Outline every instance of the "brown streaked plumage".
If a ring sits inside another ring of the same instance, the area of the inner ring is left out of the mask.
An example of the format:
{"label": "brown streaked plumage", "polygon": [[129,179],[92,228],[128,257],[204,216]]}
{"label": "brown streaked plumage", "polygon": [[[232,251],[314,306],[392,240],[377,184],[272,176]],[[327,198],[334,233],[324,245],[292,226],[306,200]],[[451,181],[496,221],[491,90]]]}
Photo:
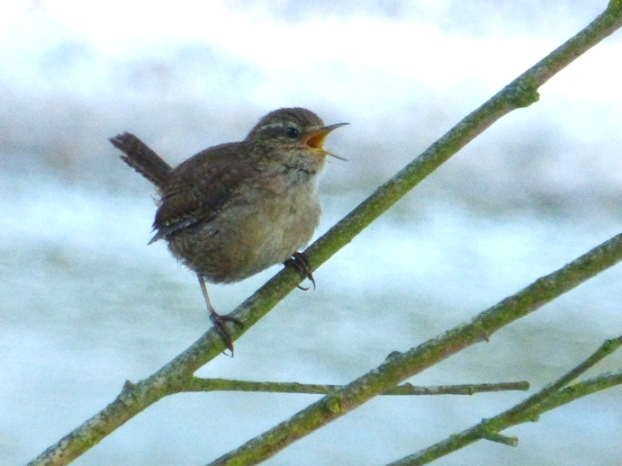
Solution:
{"label": "brown streaked plumage", "polygon": [[150,243],[165,238],[172,254],[197,274],[210,317],[233,355],[233,343],[224,321],[240,323],[237,319],[217,314],[210,303],[204,281],[223,283],[239,281],[278,263],[292,263],[314,283],[312,275],[304,256],[298,251],[308,244],[319,222],[320,207],[317,195],[317,176],[324,166],[326,155],[338,157],[322,148],[323,140],[329,132],[346,123],[326,126],[316,114],[303,108],[283,108],[272,112],[261,118],[243,141],[218,145],[202,151],[173,168],[134,135],[125,133],[110,139],[113,145],[126,154],[120,157],[158,188],[160,199],[153,226],[155,234]]}

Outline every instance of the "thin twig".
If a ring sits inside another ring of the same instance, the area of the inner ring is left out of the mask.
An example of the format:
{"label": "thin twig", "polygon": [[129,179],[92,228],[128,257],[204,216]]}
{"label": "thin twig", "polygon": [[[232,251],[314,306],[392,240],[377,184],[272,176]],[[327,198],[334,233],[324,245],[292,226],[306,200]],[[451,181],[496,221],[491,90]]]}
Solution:
{"label": "thin twig", "polygon": [[[212,378],[207,379],[194,377],[180,390],[184,392],[238,391],[246,392],[290,393],[295,394],[329,394],[341,389],[343,385],[317,384],[306,384],[294,382],[258,382],[226,379]],[[529,383],[525,381],[507,382],[476,384],[445,385],[439,386],[421,387],[406,383],[385,391],[380,395],[472,395],[477,393],[520,390],[524,391],[529,389]]]}
{"label": "thin twig", "polygon": [[[404,353],[395,354],[378,367],[340,389],[324,397],[285,421],[211,464],[254,464],[270,456],[287,445],[356,408],[373,397],[473,344],[489,340],[493,333],[508,324],[538,309],[598,273],[622,260],[622,234],[619,234],[558,270],[537,280],[514,295],[507,298],[475,317],[470,324],[457,326],[444,334]],[[480,439],[481,433],[473,432],[473,439]],[[489,432],[497,432],[501,429],[493,429]]]}
{"label": "thin twig", "polygon": [[[612,265],[620,258],[619,239],[614,239],[591,252],[592,256],[578,259],[587,263],[589,270],[573,269],[567,286],[554,282],[553,275],[534,285],[535,302],[530,296],[516,295],[475,319],[471,325],[454,329],[444,336],[386,362],[382,368],[387,374],[369,374],[338,391],[339,395],[328,395],[298,416],[305,428],[296,428],[294,435],[286,432],[287,423],[276,428],[274,438],[270,438],[271,432],[216,461],[221,464],[258,462],[274,454],[294,441],[333,419],[357,407],[372,397],[390,388],[431,364],[485,338],[500,327],[531,311]],[[514,81],[465,119],[379,189],[310,247],[307,254],[312,271],[321,265],[421,181],[502,116],[515,109],[527,106],[538,99],[537,88],[583,53],[620,27],[621,17],[621,1],[611,1],[609,8],[582,31]],[[34,465],[66,465],[137,414],[167,395],[179,392],[195,371],[220,354],[225,347],[217,331],[210,330],[186,350],[148,378],[136,384],[128,383],[118,397],[104,409],[50,447],[29,464]],[[285,269],[269,281],[231,314],[245,323],[245,328],[228,327],[234,340],[264,316],[301,281],[295,270]],[[309,413],[315,413],[315,421],[308,423]],[[596,260],[594,254],[603,254],[603,260]],[[516,312],[516,317],[508,318],[508,312]],[[368,380],[371,385],[360,385]],[[437,343],[446,345],[443,350]]]}
{"label": "thin twig", "polygon": [[[566,385],[622,346],[622,336],[607,341],[591,356],[554,382],[515,406],[492,418],[483,420],[478,424],[417,453],[391,463],[386,466],[419,466],[428,463],[477,441],[483,439],[498,441],[503,437],[499,432],[507,428],[518,424],[537,420],[541,414],[556,407],[592,393],[615,385],[622,384],[622,372],[605,374],[593,379],[562,389]],[[501,442],[515,447],[518,440],[509,443]]]}
{"label": "thin twig", "polygon": [[[618,235],[597,247],[556,272],[540,279],[520,292],[504,300],[476,317],[470,325],[459,326],[417,348],[395,356],[379,367],[350,383],[342,389],[319,400],[290,418],[214,461],[211,465],[256,464],[272,456],[297,440],[354,409],[391,387],[475,343],[486,340],[498,329],[535,310],[622,259],[622,235]],[[460,123],[389,181],[309,248],[308,259],[313,268],[326,260],[426,176],[485,129],[513,109],[528,105],[538,99],[537,88],[583,53],[622,26],[622,1],[610,2],[608,9],[580,32],[516,79]]]}

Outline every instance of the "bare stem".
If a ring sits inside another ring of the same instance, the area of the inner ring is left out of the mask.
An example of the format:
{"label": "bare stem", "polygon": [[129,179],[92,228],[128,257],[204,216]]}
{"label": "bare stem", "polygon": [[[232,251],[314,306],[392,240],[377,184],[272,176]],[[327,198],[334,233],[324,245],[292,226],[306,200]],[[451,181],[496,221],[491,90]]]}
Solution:
{"label": "bare stem", "polygon": [[[538,280],[528,287],[479,315],[468,325],[456,327],[445,334],[405,353],[396,356],[379,367],[350,383],[342,389],[323,398],[292,417],[210,464],[217,465],[256,464],[272,456],[300,438],[356,408],[370,399],[449,356],[479,341],[486,340],[498,329],[535,310],[622,259],[622,235],[618,235],[577,259],[560,270]],[[583,53],[622,26],[622,1],[610,2],[608,9],[580,32],[524,73],[459,123],[438,141],[386,183],[308,249],[307,254],[311,267],[318,266],[349,242],[364,228],[452,155],[500,118],[512,110],[529,105],[538,99],[537,88]]]}
{"label": "bare stem", "polygon": [[[483,439],[498,441],[502,436],[499,432],[511,426],[526,422],[537,420],[542,413],[587,395],[622,383],[622,371],[606,374],[600,376],[563,389],[569,382],[575,379],[604,358],[612,353],[622,345],[622,336],[618,338],[606,341],[594,354],[550,385],[508,410],[492,418],[483,420],[478,424],[458,434],[453,435],[446,439],[416,454],[403,458],[387,466],[417,466],[426,464],[477,441]],[[517,440],[507,444],[516,446]]]}
{"label": "bare stem", "polygon": [[[477,317],[471,325],[455,328],[445,335],[388,361],[375,373],[368,374],[312,405],[295,417],[296,427],[288,421],[219,460],[215,464],[245,464],[259,462],[322,425],[340,416],[441,359],[485,338],[500,327],[536,309],[550,300],[610,266],[621,258],[620,238],[615,238],[577,260],[588,268],[569,266],[556,273],[564,276],[565,284],[557,281],[555,273],[538,281],[528,288],[533,294],[519,293]],[[497,120],[514,109],[525,107],[538,100],[537,88],[582,54],[619,28],[622,21],[622,1],[615,0],[590,25],[520,76],[467,117],[386,183],[317,241],[306,251],[312,270],[321,265],[421,181]],[[104,409],[49,448],[29,464],[34,465],[66,465],[137,414],[167,395],[182,391],[196,370],[220,354],[224,345],[218,333],[211,329],[186,350],[148,378],[136,384],[127,383],[119,396]],[[244,323],[245,328],[229,327],[233,341],[266,314],[300,282],[300,276],[295,270],[287,269],[278,274],[235,310],[232,314]],[[287,426],[295,427],[288,435]]]}
{"label": "bare stem", "polygon": [[[183,392],[239,391],[246,392],[288,393],[301,394],[329,394],[343,388],[343,385],[317,384],[305,384],[293,382],[259,382],[213,378],[207,379],[194,377],[182,388]],[[450,385],[423,387],[417,386],[407,383],[391,388],[380,394],[382,395],[472,395],[477,393],[518,390],[529,390],[529,383],[525,381],[518,382],[503,382],[495,383]]]}
{"label": "bare stem", "polygon": [[537,280],[527,287],[476,316],[468,325],[459,325],[442,335],[406,352],[395,354],[378,367],[338,390],[324,397],[285,421],[215,461],[213,465],[255,464],[271,456],[293,442],[358,407],[370,399],[456,353],[476,343],[488,341],[495,331],[534,311],[602,271],[622,260],[622,234],[619,234],[558,270]]}

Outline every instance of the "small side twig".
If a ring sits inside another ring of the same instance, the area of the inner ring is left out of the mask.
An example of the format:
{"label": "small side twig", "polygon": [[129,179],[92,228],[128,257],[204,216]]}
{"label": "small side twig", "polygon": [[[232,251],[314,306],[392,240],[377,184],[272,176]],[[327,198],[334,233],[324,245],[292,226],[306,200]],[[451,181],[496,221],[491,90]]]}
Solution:
{"label": "small side twig", "polygon": [[497,442],[512,446],[516,446],[518,442],[516,438],[503,436],[499,432],[511,426],[526,422],[536,421],[542,413],[587,395],[622,383],[622,371],[605,374],[593,379],[562,389],[566,385],[622,346],[622,336],[608,340],[592,355],[554,382],[525,400],[495,417],[483,420],[478,424],[417,453],[391,463],[386,466],[418,466],[428,463],[477,441],[483,439]]}
{"label": "small side twig", "polygon": [[[300,394],[329,394],[343,388],[343,385],[319,384],[306,384],[294,382],[260,382],[213,378],[202,378],[194,377],[179,390],[183,392],[237,391],[248,392],[287,393]],[[471,395],[478,393],[520,390],[525,391],[529,389],[529,383],[524,381],[507,382],[476,384],[466,384],[423,387],[406,383],[383,392],[382,395]]]}
{"label": "small side twig", "polygon": [[[271,456],[312,431],[361,405],[373,397],[435,363],[471,345],[513,321],[533,311],[622,259],[622,237],[615,237],[563,269],[539,280],[525,290],[507,299],[475,318],[471,324],[450,330],[447,334],[400,356],[338,391],[339,395],[331,394],[265,434],[216,460],[215,464],[240,464],[244,461],[256,463]],[[558,72],[622,25],[622,0],[611,0],[608,9],[583,30],[516,79],[463,120],[421,155],[411,162],[305,251],[312,271],[320,266],[390,207],[457,152],[503,116],[515,109],[525,107],[538,100],[537,89]],[[32,466],[61,466],[80,456],[120,426],[164,397],[178,391],[198,369],[219,355],[224,346],[218,333],[211,329],[183,352],[149,377],[133,385],[128,384],[119,396],[99,412],[50,446],[28,464]],[[294,270],[286,269],[273,278],[231,314],[244,322],[245,327],[231,332],[234,340],[265,315],[299,283],[300,277]]]}

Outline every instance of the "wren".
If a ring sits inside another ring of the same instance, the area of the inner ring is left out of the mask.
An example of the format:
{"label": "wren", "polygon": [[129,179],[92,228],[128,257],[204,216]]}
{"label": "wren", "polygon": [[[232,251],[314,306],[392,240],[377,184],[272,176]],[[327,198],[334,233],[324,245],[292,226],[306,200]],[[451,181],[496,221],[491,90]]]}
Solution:
{"label": "wren", "polygon": [[316,286],[306,256],[298,252],[308,244],[319,222],[321,210],[318,198],[318,176],[324,167],[327,156],[340,157],[323,149],[324,138],[333,130],[347,124],[343,123],[326,126],[316,114],[303,108],[283,108],[271,112],[260,119],[243,141],[221,144],[202,151],[173,168],[136,136],[126,132],[110,139],[111,143],[124,153],[121,159],[156,186],[160,196],[153,226],[155,234],[149,244],[162,239],[167,241],[170,252],[197,275],[211,320],[233,356],[233,341],[224,322],[230,321],[242,325],[238,319],[216,313],[210,302],[205,283],[230,283],[245,279],[275,264],[292,264]]}

